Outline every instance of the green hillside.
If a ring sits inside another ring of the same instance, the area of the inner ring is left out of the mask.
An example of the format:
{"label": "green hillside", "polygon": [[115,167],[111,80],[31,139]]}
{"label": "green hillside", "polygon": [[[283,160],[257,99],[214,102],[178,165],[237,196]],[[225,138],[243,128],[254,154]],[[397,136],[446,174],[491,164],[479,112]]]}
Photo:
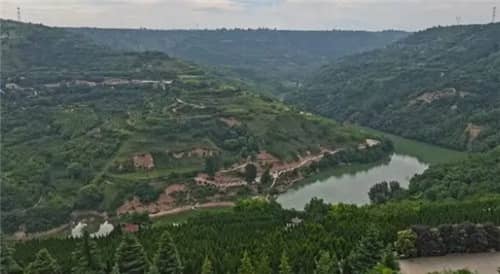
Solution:
{"label": "green hillside", "polygon": [[322,68],[308,82],[305,87],[288,98],[288,100],[317,113],[343,121],[353,122],[399,135],[462,150],[486,151],[500,144],[500,56],[500,24],[442,27],[437,27],[416,33],[385,48],[345,58]]}
{"label": "green hillside", "polygon": [[[232,200],[245,196],[266,193],[270,181],[264,182],[259,186],[251,182],[272,163],[279,165],[297,163],[327,150],[355,148],[368,137],[354,129],[288,107],[274,100],[256,95],[243,86],[222,80],[205,72],[200,68],[156,52],[132,53],[116,52],[96,46],[79,36],[60,29],[1,20],[2,66],[1,118],[2,172],[2,227],[7,233],[23,228],[29,232],[43,230],[66,222],[70,213],[75,210],[95,210],[113,212],[127,200],[137,197],[143,209],[161,197],[162,203],[147,211],[154,212],[181,205]],[[194,183],[193,178],[203,171],[216,178],[207,177],[209,184]],[[235,168],[222,174],[222,170],[238,164],[243,167],[248,163],[255,164],[258,170]],[[164,193],[165,187],[171,187],[168,193]]]}
{"label": "green hillside", "polygon": [[69,29],[76,33],[82,34],[101,44],[119,49],[139,51],[151,50],[162,51],[172,56],[215,67],[221,75],[249,80],[254,84],[276,94],[282,94],[288,92],[304,80],[308,72],[319,68],[330,61],[346,55],[358,53],[377,48],[381,48],[408,35],[408,33],[397,31],[369,32],[361,31],[293,31],[264,29],[248,30],[240,29],[194,30],[99,29],[85,28]]}

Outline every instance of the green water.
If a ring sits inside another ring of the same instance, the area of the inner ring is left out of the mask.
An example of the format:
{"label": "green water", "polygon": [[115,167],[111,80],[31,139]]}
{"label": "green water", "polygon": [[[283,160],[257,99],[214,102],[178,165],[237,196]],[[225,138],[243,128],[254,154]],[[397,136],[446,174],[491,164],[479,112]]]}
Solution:
{"label": "green water", "polygon": [[420,174],[433,164],[455,161],[467,157],[467,153],[460,152],[431,145],[376,131],[369,129],[362,129],[373,134],[381,136],[382,135],[392,140],[395,147],[395,152],[388,161],[367,165],[353,165],[336,169],[320,174],[313,178],[309,178],[297,187],[279,195],[277,201],[285,208],[303,209],[305,205],[314,197],[321,198],[327,202],[332,203],[341,203],[364,204],[369,203],[368,192],[373,184],[383,181],[399,181],[402,187],[407,187],[411,178],[416,174]]}

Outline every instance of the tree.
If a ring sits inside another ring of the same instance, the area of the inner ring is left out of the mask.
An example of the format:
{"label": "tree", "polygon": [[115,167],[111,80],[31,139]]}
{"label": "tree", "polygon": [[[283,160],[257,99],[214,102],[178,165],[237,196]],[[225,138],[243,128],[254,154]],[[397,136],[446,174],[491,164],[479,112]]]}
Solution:
{"label": "tree", "polygon": [[252,183],[256,179],[257,173],[257,167],[253,164],[247,164],[245,167],[245,171],[244,176],[247,183]]}
{"label": "tree", "polygon": [[330,274],[337,273],[336,268],[337,268],[336,261],[334,258],[334,256],[330,256],[330,252],[322,250],[319,254],[319,258],[315,263],[315,269],[314,273],[317,274]]}
{"label": "tree", "polygon": [[378,183],[372,186],[370,189],[368,194],[371,202],[374,204],[378,204],[386,202],[390,197],[390,192],[389,188],[388,183],[384,181],[385,182]]}
{"label": "tree", "polygon": [[287,258],[286,252],[283,252],[281,256],[279,268],[279,274],[293,274],[292,269],[288,261],[288,256]]}
{"label": "tree", "polygon": [[270,168],[266,168],[261,177],[260,183],[263,185],[268,185],[272,183],[273,179],[270,173]]}
{"label": "tree", "polygon": [[183,268],[177,248],[169,232],[165,231],[162,235],[157,253],[154,260],[154,266],[158,269],[160,274],[179,274],[183,272]]}
{"label": "tree", "polygon": [[77,274],[97,274],[104,273],[104,265],[101,261],[101,256],[98,251],[96,243],[90,238],[88,231],[85,230],[81,242],[77,246],[75,250],[72,254],[74,263],[73,262],[72,273]]}
{"label": "tree", "polygon": [[241,263],[238,272],[238,274],[256,274],[250,258],[248,254],[249,253],[245,251],[241,260]]}
{"label": "tree", "polygon": [[417,237],[416,233],[411,230],[412,229],[406,229],[408,230],[399,231],[397,234],[397,240],[395,243],[395,248],[398,254],[402,257],[413,257],[417,255],[417,251],[416,244]]}
{"label": "tree", "polygon": [[392,247],[389,245],[384,251],[382,255],[382,258],[379,264],[385,267],[396,271],[400,270],[399,264],[394,254]]}
{"label": "tree", "polygon": [[213,269],[212,264],[208,256],[206,256],[203,263],[202,268],[201,274],[213,274]]}
{"label": "tree", "polygon": [[305,205],[304,209],[307,214],[308,218],[311,218],[313,222],[318,222],[322,220],[327,216],[329,211],[330,211],[331,206],[329,204],[325,203],[323,199],[318,198],[314,197],[315,198],[312,198],[310,202]]}
{"label": "tree", "polygon": [[205,159],[205,172],[210,176],[214,176],[217,171],[219,167],[219,159],[215,156],[211,156]]}
{"label": "tree", "polygon": [[1,250],[0,257],[0,268],[2,271],[2,273],[11,274],[17,274],[24,273],[22,269],[13,257],[14,250],[11,247],[7,246],[6,242],[4,241],[3,236],[0,236],[0,245]]}
{"label": "tree", "polygon": [[51,255],[47,249],[43,248],[36,254],[36,258],[33,262],[29,264],[25,272],[27,274],[60,274],[60,267],[55,259]]}
{"label": "tree", "polygon": [[272,270],[270,266],[269,257],[265,254],[263,253],[260,258],[259,262],[256,264],[255,269],[257,274],[271,274],[272,272]]}
{"label": "tree", "polygon": [[147,272],[149,268],[148,261],[142,245],[139,242],[136,237],[130,234],[126,234],[123,238],[120,244],[117,249],[115,261],[120,274],[142,274]]}
{"label": "tree", "polygon": [[379,235],[376,230],[370,229],[366,233],[361,239],[349,255],[347,259],[347,266],[352,273],[366,273],[371,269],[380,261],[382,257],[383,245],[379,239]]}

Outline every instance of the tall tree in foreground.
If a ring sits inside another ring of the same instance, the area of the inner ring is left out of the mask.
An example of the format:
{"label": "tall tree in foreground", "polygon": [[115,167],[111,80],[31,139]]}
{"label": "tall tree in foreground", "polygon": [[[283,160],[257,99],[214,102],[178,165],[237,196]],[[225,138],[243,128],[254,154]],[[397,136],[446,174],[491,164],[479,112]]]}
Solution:
{"label": "tall tree in foreground", "polygon": [[255,267],[256,273],[261,274],[272,274],[272,270],[270,266],[269,258],[267,255],[263,253],[260,258],[258,262]]}
{"label": "tall tree in foreground", "polygon": [[96,243],[90,238],[89,232],[85,230],[81,242],[77,246],[75,250],[72,254],[74,263],[71,270],[73,274],[99,274],[104,273],[104,265],[101,260],[101,256],[98,251]]}
{"label": "tall tree in foreground", "polygon": [[212,264],[210,260],[207,255],[207,257],[205,257],[202,267],[201,274],[213,274],[213,269]]}
{"label": "tall tree in foreground", "polygon": [[60,274],[60,267],[54,258],[50,254],[47,249],[43,248],[36,255],[35,261],[31,262],[25,271],[26,274]]}
{"label": "tall tree in foreground", "polygon": [[139,242],[135,236],[131,235],[125,235],[122,240],[116,251],[116,256],[115,260],[117,269],[120,274],[144,274],[149,270],[149,266],[147,258],[142,245]]}
{"label": "tall tree in foreground", "polygon": [[153,263],[158,270],[160,274],[179,274],[183,272],[183,268],[177,248],[169,232],[165,231],[161,238],[159,247]]}
{"label": "tall tree in foreground", "polygon": [[18,263],[14,260],[13,255],[14,252],[12,248],[7,245],[3,238],[3,236],[0,236],[0,246],[1,250],[0,257],[0,267],[1,273],[10,274],[19,274],[23,272],[22,268],[20,267]]}
{"label": "tall tree in foreground", "polygon": [[373,230],[367,230],[366,236],[362,237],[354,249],[352,250],[347,259],[347,267],[350,272],[355,273],[366,273],[376,265],[382,258],[384,247],[382,243],[379,239],[378,231]]}
{"label": "tall tree in foreground", "polygon": [[283,252],[280,261],[279,270],[279,274],[293,274],[292,269],[289,263],[288,256],[287,258],[286,252]]}
{"label": "tall tree in foreground", "polygon": [[330,256],[330,253],[327,251],[322,251],[324,250],[320,251],[320,252],[318,260],[317,259],[314,273],[317,274],[330,274],[337,273],[338,268],[335,256]]}
{"label": "tall tree in foreground", "polygon": [[239,270],[238,269],[238,274],[256,274],[253,266],[249,254],[248,256],[248,252],[245,251],[241,260],[241,264]]}

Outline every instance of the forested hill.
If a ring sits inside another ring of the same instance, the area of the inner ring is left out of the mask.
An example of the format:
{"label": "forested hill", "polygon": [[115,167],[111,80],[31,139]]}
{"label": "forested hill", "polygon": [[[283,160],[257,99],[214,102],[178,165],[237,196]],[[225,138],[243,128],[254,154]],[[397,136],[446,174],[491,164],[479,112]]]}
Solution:
{"label": "forested hill", "polygon": [[289,91],[283,87],[294,87],[305,78],[306,72],[316,69],[332,60],[346,55],[358,53],[373,49],[380,48],[408,35],[407,33],[398,31],[369,32],[361,31],[292,31],[263,29],[249,30],[240,29],[228,30],[224,29],[216,30],[182,30],[108,29],[77,28],[69,30],[88,36],[99,43],[120,49],[140,51],[149,50],[158,50],[173,56],[222,69],[224,75],[230,74],[257,83],[261,86],[272,86],[274,92],[278,93]]}
{"label": "forested hill", "polygon": [[500,73],[500,23],[495,24],[442,27],[437,27],[416,33],[385,48],[345,58],[322,68],[308,82],[305,87],[287,99],[315,112],[340,120],[353,122],[404,136],[453,148],[483,151],[493,148],[500,143]]}
{"label": "forested hill", "polygon": [[2,78],[1,94],[2,232],[10,233],[20,229],[29,232],[44,230],[67,222],[71,212],[78,210],[95,210],[116,213],[117,207],[123,213],[133,210],[145,210],[151,213],[197,203],[227,201],[246,196],[262,194],[268,190],[271,181],[262,180],[260,185],[253,184],[257,176],[269,171],[267,164],[284,165],[304,161],[304,157],[321,157],[323,152],[357,147],[369,137],[354,129],[290,108],[274,100],[248,92],[246,88],[210,75],[199,68],[157,52],[134,53],[118,52],[95,45],[76,35],[60,29],[1,20]]}

